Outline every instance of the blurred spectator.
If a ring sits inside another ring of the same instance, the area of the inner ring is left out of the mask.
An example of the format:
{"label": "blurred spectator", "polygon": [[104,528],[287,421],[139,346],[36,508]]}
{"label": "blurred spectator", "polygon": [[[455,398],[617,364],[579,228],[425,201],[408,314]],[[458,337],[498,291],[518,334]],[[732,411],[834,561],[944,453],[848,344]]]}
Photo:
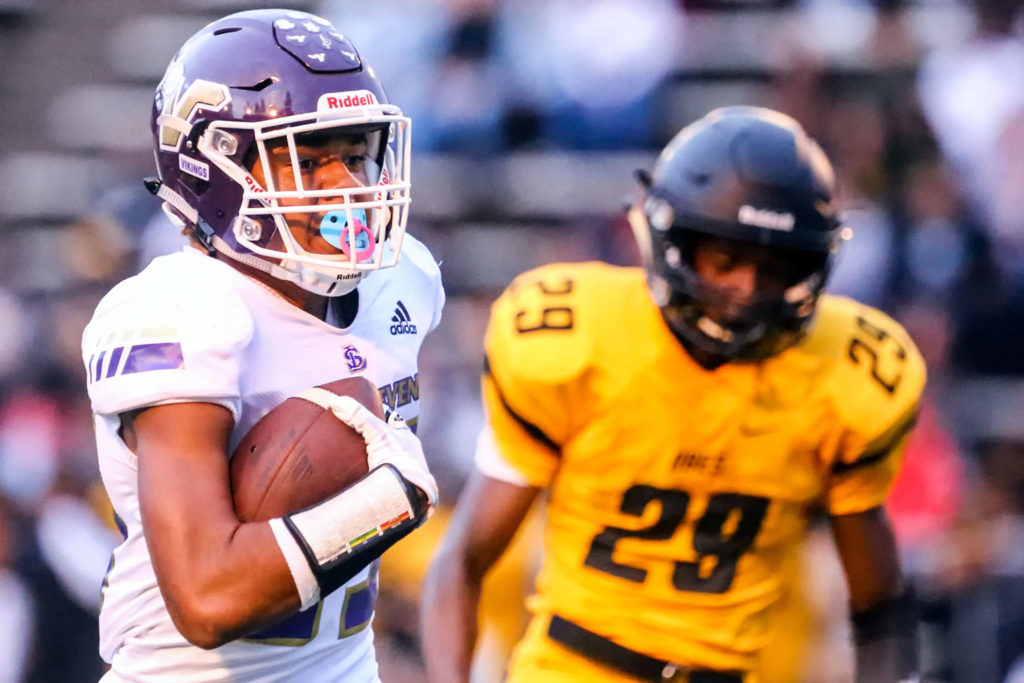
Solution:
{"label": "blurred spectator", "polygon": [[494,33],[495,29],[492,2],[459,2],[444,41],[443,56],[439,62],[432,89],[432,104],[431,117],[427,122],[433,126],[437,149],[445,151],[470,149],[485,153],[499,152],[503,142],[502,133],[499,123],[502,116],[502,91],[500,87],[505,75],[494,59]]}
{"label": "blurred spectator", "polygon": [[20,683],[26,679],[33,642],[34,624],[37,617],[37,609],[27,584],[16,568],[16,562],[19,544],[18,523],[15,513],[8,503],[0,495],[0,631],[4,636],[0,641],[0,683]]}
{"label": "blurred spectator", "polygon": [[91,488],[99,478],[94,455],[88,447],[91,424],[87,407],[83,414],[77,393],[67,392],[65,382],[52,378],[36,387],[22,387],[8,394],[0,407],[0,498],[8,496],[26,520],[21,533],[16,566],[36,607],[33,630],[26,635],[34,642],[25,680],[35,683],[61,683],[72,680],[97,680],[101,674],[96,621],[100,587],[116,537],[92,502]]}
{"label": "blurred spectator", "polygon": [[0,491],[27,512],[35,512],[43,498],[47,495],[55,480],[59,462],[57,448],[60,427],[55,402],[33,391],[22,391],[7,399],[0,408]]}
{"label": "blurred spectator", "polygon": [[908,443],[903,467],[887,502],[887,506],[899,544],[907,554],[924,546],[939,542],[951,528],[961,509],[961,499],[965,473],[957,446],[942,421],[940,414],[932,403],[926,402],[922,407],[917,426]]}
{"label": "blurred spectator", "polygon": [[1024,288],[1017,286],[1011,288],[997,283],[997,287],[986,295],[969,303],[956,325],[952,351],[954,365],[959,372],[991,375],[1024,375],[1024,355],[1020,351],[1024,342]]}
{"label": "blurred spectator", "polygon": [[841,247],[829,287],[832,292],[851,296],[871,305],[884,306],[894,259],[894,238],[891,212],[885,203],[891,180],[884,158],[886,135],[883,110],[876,101],[863,97],[858,99],[844,98],[828,107],[823,142],[834,160],[841,204],[846,207],[842,218],[852,229],[851,239]]}
{"label": "blurred spectator", "polygon": [[1004,266],[1012,270],[1020,269],[1024,245],[1024,227],[1021,222],[1024,206],[1020,199],[1019,160],[1024,149],[1024,139],[1019,132],[1019,121],[1024,112],[1024,92],[1017,85],[1024,76],[1024,44],[1015,30],[1021,4],[1019,0],[978,0],[974,3],[976,22],[974,35],[962,44],[931,53],[921,65],[917,88],[925,115],[966,191],[972,207],[989,227],[1000,246],[998,254]]}
{"label": "blurred spectator", "polygon": [[915,164],[910,170],[905,188],[906,240],[906,266],[913,290],[939,297],[952,290],[958,283],[962,283],[966,274],[970,245],[967,226],[962,219],[957,186],[946,167],[937,160]]}
{"label": "blurred spectator", "polygon": [[674,10],[670,0],[536,0],[529,2],[504,2],[500,11],[498,54],[509,78],[502,86],[510,109],[521,113],[526,107],[539,113],[545,129],[545,142],[552,147],[584,149],[608,149],[654,146],[655,117],[653,107],[656,89],[669,74],[686,37],[684,15]]}

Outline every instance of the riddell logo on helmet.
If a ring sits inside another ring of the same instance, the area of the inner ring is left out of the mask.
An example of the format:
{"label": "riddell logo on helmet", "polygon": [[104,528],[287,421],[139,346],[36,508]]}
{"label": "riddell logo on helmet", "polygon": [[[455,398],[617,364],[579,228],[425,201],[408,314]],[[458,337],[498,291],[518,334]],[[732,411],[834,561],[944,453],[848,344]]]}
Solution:
{"label": "riddell logo on helmet", "polygon": [[795,217],[790,213],[781,213],[764,209],[757,209],[748,205],[744,205],[739,208],[738,221],[742,223],[769,229],[789,232],[793,230],[795,223]]}
{"label": "riddell logo on helmet", "polygon": [[264,193],[265,191],[257,182],[252,176],[247,175],[245,178],[246,185],[251,192],[258,193]]}
{"label": "riddell logo on helmet", "polygon": [[325,94],[320,97],[318,103],[318,111],[328,111],[375,105],[379,103],[372,92],[365,90],[358,90],[349,92]]}

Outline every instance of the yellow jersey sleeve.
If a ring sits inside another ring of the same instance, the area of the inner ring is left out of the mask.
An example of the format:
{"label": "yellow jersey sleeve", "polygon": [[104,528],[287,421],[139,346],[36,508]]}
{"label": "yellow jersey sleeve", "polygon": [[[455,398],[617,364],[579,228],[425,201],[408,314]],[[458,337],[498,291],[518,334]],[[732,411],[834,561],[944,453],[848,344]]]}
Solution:
{"label": "yellow jersey sleeve", "polygon": [[561,448],[570,439],[577,428],[572,417],[585,415],[588,398],[579,379],[585,374],[591,355],[587,332],[587,316],[580,292],[586,275],[579,272],[581,265],[554,264],[525,273],[514,280],[493,306],[485,340],[485,365],[482,390],[486,415],[501,456],[533,486],[547,486],[558,467]]}
{"label": "yellow jersey sleeve", "polygon": [[902,327],[880,311],[845,298],[829,297],[823,300],[812,342],[826,347],[823,351],[833,364],[828,382],[838,422],[825,447],[829,478],[826,487],[826,508],[831,515],[855,514],[883,504],[901,465],[906,440],[916,421],[919,404],[926,380],[926,368],[918,349]]}

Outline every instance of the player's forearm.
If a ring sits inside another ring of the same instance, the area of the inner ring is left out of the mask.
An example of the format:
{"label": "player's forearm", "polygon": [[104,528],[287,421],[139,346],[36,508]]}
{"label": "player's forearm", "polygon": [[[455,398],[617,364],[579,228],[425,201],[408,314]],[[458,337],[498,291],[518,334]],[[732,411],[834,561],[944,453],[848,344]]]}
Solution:
{"label": "player's forearm", "polygon": [[206,648],[217,647],[277,621],[297,610],[300,603],[294,582],[267,522],[226,526],[221,533],[209,528],[192,538],[187,550],[172,558],[154,556],[153,560],[162,593],[175,625],[184,637],[195,645]]}
{"label": "player's forearm", "polygon": [[[147,531],[161,542],[154,547],[153,563],[171,616],[184,637],[200,647],[213,648],[265,626],[301,608],[310,607],[358,573],[390,546],[415,528],[426,515],[425,503],[391,465],[382,465],[347,489],[309,508],[269,522],[240,524],[228,505],[210,505],[201,519],[182,520],[185,515],[153,514]],[[366,533],[366,524],[386,530],[356,545],[350,541]],[[396,510],[402,513],[397,524],[394,518]],[[185,501],[177,501],[180,510]]]}
{"label": "player's forearm", "polygon": [[908,589],[897,596],[880,602],[868,609],[853,613],[853,631],[856,648],[857,683],[899,683],[918,680],[917,623],[916,604],[913,591]]}
{"label": "player's forearm", "polygon": [[913,637],[894,634],[868,643],[857,644],[856,651],[857,683],[915,683],[919,680],[916,653],[916,644]]}
{"label": "player's forearm", "polygon": [[917,626],[916,605],[913,592],[903,581],[895,539],[884,509],[878,507],[860,513],[832,517],[831,521],[837,548],[847,576],[857,661],[857,681],[862,682],[894,683],[916,678],[917,664],[916,631]]}
{"label": "player's forearm", "polygon": [[449,560],[444,553],[435,558],[424,585],[424,592],[421,604],[421,632],[423,636],[423,649],[429,681],[433,683],[468,683],[477,635],[477,616],[483,577],[472,575],[462,562]]}
{"label": "player's forearm", "polygon": [[125,444],[137,454],[140,515],[146,543],[162,595],[176,627],[186,639],[201,647],[214,647],[241,636],[294,611],[300,602],[284,558],[267,523],[240,524],[231,497],[226,448],[234,422],[231,413],[221,406],[202,403],[183,403],[158,406],[121,418]]}

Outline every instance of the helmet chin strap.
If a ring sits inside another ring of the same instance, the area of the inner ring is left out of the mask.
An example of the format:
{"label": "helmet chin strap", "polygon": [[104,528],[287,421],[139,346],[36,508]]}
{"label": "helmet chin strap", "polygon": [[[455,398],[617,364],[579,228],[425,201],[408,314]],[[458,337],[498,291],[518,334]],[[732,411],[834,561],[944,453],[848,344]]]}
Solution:
{"label": "helmet chin strap", "polygon": [[216,251],[240,263],[270,275],[277,279],[291,282],[308,291],[318,295],[332,297],[341,296],[352,291],[362,279],[362,275],[348,279],[341,279],[321,273],[310,267],[299,266],[300,270],[296,271],[265,260],[254,255],[237,252],[225,241],[215,233],[210,236],[210,243]]}
{"label": "helmet chin strap", "polygon": [[210,228],[199,216],[197,211],[180,195],[156,178],[148,178],[143,181],[150,192],[164,201],[168,205],[179,212],[196,228],[196,237],[208,251],[216,251],[233,260],[278,279],[295,283],[300,287],[315,294],[332,297],[345,295],[353,290],[362,278],[362,274],[351,279],[341,279],[320,273],[312,268],[300,266],[300,271],[292,270],[250,254],[241,253],[236,251]]}

